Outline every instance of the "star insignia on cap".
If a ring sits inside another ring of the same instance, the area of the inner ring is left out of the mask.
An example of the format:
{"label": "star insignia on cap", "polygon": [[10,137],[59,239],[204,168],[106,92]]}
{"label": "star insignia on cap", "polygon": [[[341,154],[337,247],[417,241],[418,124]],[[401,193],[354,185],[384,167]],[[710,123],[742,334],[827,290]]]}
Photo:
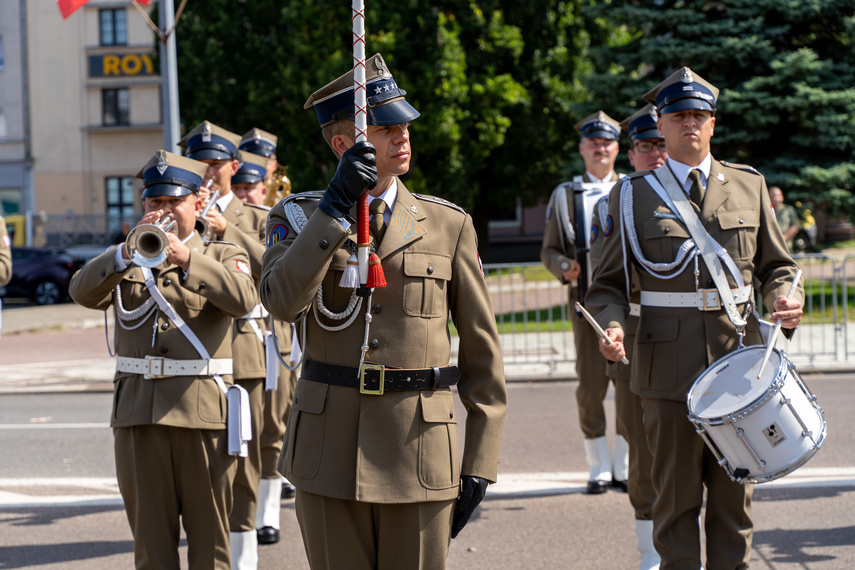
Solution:
{"label": "star insignia on cap", "polygon": [[161,149],[157,153],[157,162],[156,167],[159,172],[162,176],[168,166],[167,157],[165,151]]}
{"label": "star insignia on cap", "polygon": [[383,90],[383,88],[379,86],[375,88],[375,94],[380,94]]}
{"label": "star insignia on cap", "polygon": [[681,81],[685,83],[690,83],[694,82],[694,79],[692,73],[688,68],[684,68],[681,75]]}

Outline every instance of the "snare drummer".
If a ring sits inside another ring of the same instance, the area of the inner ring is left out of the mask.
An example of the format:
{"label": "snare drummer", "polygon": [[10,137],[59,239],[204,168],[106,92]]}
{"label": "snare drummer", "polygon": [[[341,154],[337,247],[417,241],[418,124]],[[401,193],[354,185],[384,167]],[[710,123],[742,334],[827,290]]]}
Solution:
{"label": "snare drummer", "polygon": [[[751,167],[717,161],[710,155],[710,140],[714,133],[717,89],[685,66],[644,96],[657,107],[659,132],[664,138],[669,157],[665,165],[651,172],[636,172],[612,190],[608,207],[614,230],[606,240],[599,269],[586,301],[615,344],[600,343],[600,350],[609,360],[618,361],[625,353],[623,345],[629,303],[625,261],[636,268],[641,287],[641,311],[632,366],[631,389],[643,398],[645,432],[654,457],[652,475],[656,497],[653,509],[654,542],[661,559],[661,568],[701,568],[699,516],[707,487],[705,522],[707,552],[705,569],[748,567],[752,541],[751,499],[754,486],[732,482],[687,418],[686,398],[695,379],[712,363],[738,347],[737,329],[744,333],[744,344],[762,344],[758,322],[745,303],[752,298],[751,283],[756,279],[765,304],[790,336],[801,319],[804,294],[801,286],[791,300],[785,298],[797,269],[773,215],[764,177]],[[707,232],[724,250],[719,291],[702,254],[715,259],[715,248],[693,246],[707,241],[703,238],[689,243],[691,233]],[[683,207],[688,223],[677,213]],[[701,221],[693,224],[692,213]]]}

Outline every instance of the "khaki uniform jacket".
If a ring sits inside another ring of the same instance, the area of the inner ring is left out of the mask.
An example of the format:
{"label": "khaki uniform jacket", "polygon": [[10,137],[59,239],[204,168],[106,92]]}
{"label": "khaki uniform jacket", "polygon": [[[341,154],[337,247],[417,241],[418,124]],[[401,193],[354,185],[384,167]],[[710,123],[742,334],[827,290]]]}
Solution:
{"label": "khaki uniform jacket", "polygon": [[[570,223],[575,225],[575,202],[572,191],[564,182],[554,189],[550,202],[550,208],[547,213],[547,217],[540,257],[543,264],[557,279],[566,284],[562,274],[561,264],[566,261],[577,258],[575,241],[567,239],[567,228],[563,228],[563,234],[559,227],[561,221],[556,214],[557,209],[554,205],[556,200],[566,200]],[[571,300],[575,300],[578,296],[577,286],[572,285],[570,295]],[[589,183],[593,182],[586,173],[582,176],[583,182]],[[618,182],[620,175],[614,172],[610,181]]]}
{"label": "khaki uniform jacket", "polygon": [[[228,358],[232,357],[231,330],[233,317],[245,314],[257,303],[257,293],[250,276],[238,267],[249,265],[246,252],[232,243],[214,242],[205,245],[195,232],[187,243],[192,251],[186,281],[180,266],[168,265],[153,269],[158,289],[198,337],[213,358]],[[140,375],[117,372],[114,379],[115,390],[111,426],[116,427],[155,424],[201,429],[225,429],[227,399],[212,377],[174,377],[146,380]],[[79,305],[98,310],[108,310],[115,301],[115,287],[120,286],[124,308],[132,311],[150,298],[140,268],[134,265],[119,273],[115,265],[115,248],[111,248],[89,262],[74,275],[70,284],[70,295]],[[119,356],[142,358],[148,355],[179,360],[200,359],[200,355],[179,329],[157,308],[156,336],[152,347],[153,328],[151,316],[136,330],[126,330],[116,323],[116,351]],[[226,383],[231,384],[231,376],[223,376]]]}
{"label": "khaki uniform jacket", "polygon": [[[388,286],[375,289],[370,299],[371,321],[366,362],[411,370],[448,365],[451,349],[448,321],[449,312],[460,337],[459,365],[462,376],[456,388],[467,411],[465,448],[461,460],[458,450],[453,392],[449,388],[421,391],[389,391],[380,396],[362,395],[357,389],[315,382],[303,375],[298,382],[287,431],[284,458],[285,477],[301,490],[336,498],[382,503],[405,503],[456,499],[461,473],[495,481],[507,402],[501,351],[494,316],[479,259],[475,232],[470,216],[452,204],[436,198],[411,195],[399,180],[397,201],[378,252]],[[306,360],[357,368],[365,331],[364,302],[354,323],[340,331],[327,331],[319,326],[311,306],[321,284],[325,306],[333,312],[344,311],[353,290],[338,287],[350,251],[341,246],[353,235],[311,201],[299,200],[309,221],[298,236],[287,220],[282,202],[270,211],[267,234],[283,238],[267,247],[260,291],[262,301],[274,317],[287,322],[307,318]],[[343,324],[320,316],[326,325]]]}
{"label": "khaki uniform jacket", "polygon": [[[235,194],[222,215],[228,222],[223,237],[223,241],[239,244],[248,252],[253,280],[257,284],[260,278],[262,257],[264,252],[264,235],[267,210],[256,206],[244,204]],[[264,378],[266,374],[266,362],[263,344],[247,319],[236,319],[234,325],[234,379],[239,380]],[[254,320],[261,331],[266,330],[265,319]]]}
{"label": "khaki uniform jacket", "polygon": [[0,287],[8,284],[12,276],[12,263],[10,243],[9,237],[6,230],[5,220],[0,216]]}
{"label": "khaki uniform jacket", "polygon": [[[713,160],[700,218],[708,233],[729,252],[747,285],[753,283],[762,296],[765,305],[771,312],[775,298],[786,295],[798,267],[790,256],[773,215],[764,177],[751,167],[729,164]],[[703,311],[690,307],[664,307],[642,306],[632,365],[632,390],[643,397],[684,401],[694,381],[713,362],[737,348],[738,337],[724,310]],[[620,191],[622,184],[617,184],[609,196],[609,214],[614,222],[614,229],[606,240],[595,280],[587,296],[589,308],[604,328],[620,326],[626,330],[627,299],[620,218]],[[634,222],[643,255],[651,262],[672,262],[681,244],[690,238],[688,231],[643,178],[646,172],[631,174]],[[693,263],[672,280],[661,279],[640,268],[639,263],[626,243],[627,261],[636,267],[642,291],[695,292]],[[757,320],[750,316],[744,341],[745,345],[762,343]],[[715,287],[703,261],[699,260],[700,288]],[[800,286],[795,296],[803,301],[804,291]],[[728,274],[730,288],[737,286]]]}

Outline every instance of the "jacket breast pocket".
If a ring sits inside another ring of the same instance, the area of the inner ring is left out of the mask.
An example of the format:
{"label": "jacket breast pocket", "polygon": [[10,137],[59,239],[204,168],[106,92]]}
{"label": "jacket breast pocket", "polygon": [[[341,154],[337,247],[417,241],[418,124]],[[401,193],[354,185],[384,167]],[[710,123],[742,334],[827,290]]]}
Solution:
{"label": "jacket breast pocket", "polygon": [[405,251],[403,261],[404,276],[403,295],[403,309],[406,315],[424,317],[445,317],[447,313],[447,300],[448,282],[452,277],[451,259],[449,255],[440,253],[420,252]]}
{"label": "jacket breast pocket", "polygon": [[756,211],[749,209],[718,212],[717,216],[719,221],[721,233],[720,243],[734,259],[753,259],[756,249],[756,241],[759,224],[759,217]]}
{"label": "jacket breast pocket", "polygon": [[[644,242],[643,247],[650,261],[661,263],[668,263],[673,262],[680,247],[690,236],[684,225],[678,220],[667,218],[657,218],[644,221]],[[648,251],[644,244],[649,244],[650,250]]]}
{"label": "jacket breast pocket", "polygon": [[289,472],[299,478],[310,479],[316,475],[319,469],[323,445],[325,425],[324,409],[329,385],[322,383],[301,380],[297,384],[287,430],[286,462],[289,467]]}
{"label": "jacket breast pocket", "polygon": [[459,483],[459,457],[453,394],[449,389],[423,391],[419,393],[422,413],[419,441],[419,478],[425,488],[434,490],[451,488]]}
{"label": "jacket breast pocket", "polygon": [[679,317],[649,317],[641,319],[637,332],[633,357],[638,375],[640,387],[649,390],[672,390],[676,384],[677,361],[679,357],[678,351]]}

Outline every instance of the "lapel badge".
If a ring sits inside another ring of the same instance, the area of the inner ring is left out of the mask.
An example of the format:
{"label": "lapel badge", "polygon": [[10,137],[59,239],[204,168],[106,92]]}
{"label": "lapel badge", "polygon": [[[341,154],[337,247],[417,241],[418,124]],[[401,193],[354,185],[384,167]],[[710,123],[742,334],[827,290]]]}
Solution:
{"label": "lapel badge", "polygon": [[418,214],[418,209],[416,205],[414,204],[410,206],[410,209],[413,214]]}
{"label": "lapel badge", "polygon": [[163,175],[166,170],[168,166],[167,157],[165,151],[161,149],[157,151],[157,161],[156,168],[160,175]]}
{"label": "lapel badge", "polygon": [[684,67],[682,71],[681,77],[681,81],[684,83],[690,83],[694,82],[693,76],[691,70],[688,68]]}
{"label": "lapel badge", "polygon": [[717,180],[721,182],[723,182],[725,179],[724,175],[722,173],[718,173],[717,176]]}
{"label": "lapel badge", "polygon": [[203,123],[202,136],[202,142],[210,142],[212,134],[211,124],[206,121]]}

